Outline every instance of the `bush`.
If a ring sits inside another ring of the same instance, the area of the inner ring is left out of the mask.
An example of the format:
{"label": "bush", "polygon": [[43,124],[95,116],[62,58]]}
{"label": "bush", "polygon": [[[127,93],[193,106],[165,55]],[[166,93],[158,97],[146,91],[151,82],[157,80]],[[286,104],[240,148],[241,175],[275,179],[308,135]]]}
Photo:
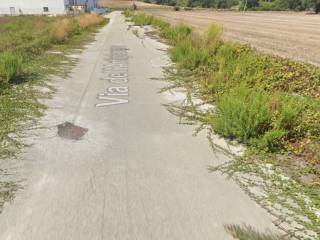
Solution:
{"label": "bush", "polygon": [[0,54],[0,80],[4,81],[2,82],[8,83],[16,77],[21,72],[22,62],[22,58],[9,52],[4,52]]}
{"label": "bush", "polygon": [[319,0],[315,2],[317,3],[314,4],[314,10],[316,14],[320,13],[320,1]]}
{"label": "bush", "polygon": [[282,149],[284,144],[283,139],[287,134],[287,131],[286,131],[279,129],[273,129],[266,132],[261,139],[252,139],[250,142],[250,144],[258,148],[259,149],[271,152],[276,152]]}
{"label": "bush", "polygon": [[226,137],[236,139],[244,143],[249,143],[249,140],[253,138],[260,138],[270,128],[272,120],[272,116],[268,106],[269,101],[269,97],[265,92],[258,89],[251,89],[243,84],[222,96],[217,103],[217,111],[213,118],[212,125],[216,132]]}
{"label": "bush", "polygon": [[184,38],[186,39],[181,39],[177,44],[177,45],[170,50],[171,56],[171,58],[173,61],[178,63],[180,67],[186,68],[192,70],[196,69],[200,66],[207,65],[210,61],[210,49],[203,46],[202,47],[202,42],[198,42],[190,40],[190,38]]}
{"label": "bush", "polygon": [[280,96],[279,102],[276,107],[274,114],[274,122],[273,124],[275,129],[283,129],[287,131],[293,131],[293,129],[297,126],[300,121],[300,116],[304,108],[304,104],[303,103],[298,96],[287,95],[284,95]]}
{"label": "bush", "polygon": [[178,6],[174,6],[174,11],[180,11],[180,7]]}
{"label": "bush", "polygon": [[228,138],[236,139],[241,142],[272,152],[280,150],[283,146],[283,140],[289,137],[299,137],[295,129],[300,123],[304,104],[301,104],[299,98],[291,95],[270,96],[267,92],[256,88],[250,88],[242,83],[239,87],[234,87],[231,91],[224,94],[217,102],[217,110],[212,119],[211,123],[216,132]]}
{"label": "bush", "polygon": [[259,6],[259,0],[241,0],[239,7],[240,10],[242,10],[254,8]]}
{"label": "bush", "polygon": [[163,26],[163,28],[161,28],[161,34],[160,32],[161,37],[163,37],[168,40],[170,44],[175,45],[179,43],[179,42],[187,39],[191,32],[191,28],[185,25],[178,25],[180,26],[172,27]]}

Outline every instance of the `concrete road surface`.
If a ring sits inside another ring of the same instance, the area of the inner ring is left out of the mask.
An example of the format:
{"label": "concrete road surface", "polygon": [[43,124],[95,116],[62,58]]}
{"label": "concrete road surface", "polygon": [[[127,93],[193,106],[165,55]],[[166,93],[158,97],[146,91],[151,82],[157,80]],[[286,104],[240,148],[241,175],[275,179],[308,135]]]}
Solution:
{"label": "concrete road surface", "polygon": [[[88,46],[79,57],[79,63],[75,68],[69,79],[55,79],[53,83],[58,88],[58,92],[53,99],[48,100],[49,109],[41,124],[48,128],[37,130],[32,140],[34,144],[24,155],[24,173],[26,180],[26,187],[19,192],[14,202],[7,204],[0,218],[0,240],[175,240],[217,240],[232,239],[224,229],[223,224],[245,223],[262,230],[273,229],[271,217],[245,194],[235,183],[216,173],[210,173],[206,167],[230,160],[221,153],[211,151],[205,136],[192,137],[194,126],[179,125],[176,117],[170,114],[162,104],[172,100],[157,92],[165,83],[149,79],[163,77],[161,68],[168,60],[163,45],[155,40],[139,38],[132,33],[120,12],[115,12],[110,15],[112,21],[98,33],[96,41]],[[68,121],[89,130],[86,132],[79,129],[57,133],[57,125]],[[85,134],[81,140],[71,140],[63,137],[78,137]]]}

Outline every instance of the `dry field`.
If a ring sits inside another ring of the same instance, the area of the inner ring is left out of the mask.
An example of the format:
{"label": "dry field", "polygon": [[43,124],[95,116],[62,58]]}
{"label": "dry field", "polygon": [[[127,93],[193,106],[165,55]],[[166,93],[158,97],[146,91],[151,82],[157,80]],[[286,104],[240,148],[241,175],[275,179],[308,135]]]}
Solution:
{"label": "dry field", "polygon": [[[176,12],[170,8],[157,5],[140,2],[135,1],[139,9],[153,15],[158,16],[174,24],[183,23],[189,24],[197,29],[201,30],[211,23],[219,23],[223,25],[224,31],[224,38],[246,44],[250,44],[253,47],[265,52],[275,54],[292,59],[299,60],[315,64],[320,66],[320,15],[312,15],[304,13],[284,12],[248,12],[244,13],[240,12],[203,10],[183,11]],[[128,7],[132,6],[133,1],[117,0],[101,0],[102,5],[113,7]]]}
{"label": "dry field", "polygon": [[148,8],[155,9],[164,9],[169,8],[169,7],[157,5],[155,4],[150,4],[138,1],[118,0],[100,0],[99,3],[100,5],[104,7],[108,7],[114,9],[120,9],[127,8],[131,8],[134,2],[140,9],[150,9]]}
{"label": "dry field", "polygon": [[153,14],[173,23],[186,23],[198,29],[203,29],[209,24],[213,22],[222,24],[224,29],[224,38],[246,44],[250,44],[251,46],[268,53],[273,53],[282,56],[315,64],[320,66],[320,15],[308,15],[305,13],[279,12],[245,12],[247,13],[226,11],[220,12],[207,10],[185,11],[176,12],[168,9],[145,9],[146,12]]}

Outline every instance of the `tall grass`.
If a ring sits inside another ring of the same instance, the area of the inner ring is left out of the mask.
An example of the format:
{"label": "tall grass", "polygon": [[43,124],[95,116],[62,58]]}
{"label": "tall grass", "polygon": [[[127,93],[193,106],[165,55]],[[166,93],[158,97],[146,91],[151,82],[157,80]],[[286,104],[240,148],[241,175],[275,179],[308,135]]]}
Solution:
{"label": "tall grass", "polygon": [[87,31],[91,28],[101,25],[105,22],[104,18],[95,14],[85,14],[75,18],[71,17],[57,17],[57,18],[41,16],[31,16],[5,17],[1,18],[0,31],[0,80],[7,83],[17,76],[23,69],[23,63],[42,54],[56,44],[66,43],[75,36]]}
{"label": "tall grass", "polygon": [[104,18],[94,13],[90,14],[84,14],[79,16],[74,19],[75,18],[62,18],[56,21],[53,26],[52,31],[52,39],[53,41],[58,43],[62,43],[68,40],[68,37],[71,36],[79,34],[84,30],[88,28],[93,26],[97,26],[103,23],[105,20]]}
{"label": "tall grass", "polygon": [[67,41],[69,34],[69,30],[70,20],[66,18],[62,19],[60,19],[54,23],[52,30],[52,39],[53,41],[58,43],[62,43],[66,41]]}
{"label": "tall grass", "polygon": [[20,56],[12,54],[13,53],[7,52],[2,52],[4,53],[0,53],[0,80],[4,82],[4,83],[8,83],[12,80],[21,72],[22,66],[22,59]]}

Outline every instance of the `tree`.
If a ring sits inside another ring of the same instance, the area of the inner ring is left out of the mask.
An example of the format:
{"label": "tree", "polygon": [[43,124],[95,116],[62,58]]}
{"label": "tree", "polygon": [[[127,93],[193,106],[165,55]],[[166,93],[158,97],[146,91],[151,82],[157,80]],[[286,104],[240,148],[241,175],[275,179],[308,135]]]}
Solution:
{"label": "tree", "polygon": [[259,0],[241,0],[240,5],[240,9],[243,10],[252,8],[259,7]]}
{"label": "tree", "polygon": [[320,0],[316,0],[318,1],[315,1],[314,5],[314,9],[315,13],[318,13],[316,14],[320,13]]}

